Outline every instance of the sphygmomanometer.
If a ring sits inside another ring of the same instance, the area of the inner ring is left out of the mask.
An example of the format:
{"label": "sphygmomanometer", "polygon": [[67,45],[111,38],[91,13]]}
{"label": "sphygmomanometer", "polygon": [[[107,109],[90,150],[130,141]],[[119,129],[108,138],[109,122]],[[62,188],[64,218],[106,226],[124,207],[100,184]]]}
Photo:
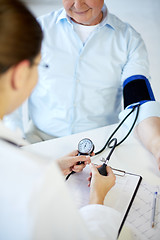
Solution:
{"label": "sphygmomanometer", "polygon": [[[103,175],[107,175],[106,168],[106,166],[109,160],[111,155],[116,147],[120,145],[128,137],[135,125],[138,117],[139,113],[140,106],[144,103],[148,101],[155,101],[154,95],[148,79],[145,76],[141,75],[135,75],[126,79],[123,84],[123,89],[124,109],[129,108],[127,109],[132,109],[131,110],[124,118],[110,136],[106,142],[102,149],[97,152],[95,152],[95,155],[98,155],[108,147],[112,149],[111,150],[108,155],[103,164],[100,168],[98,168],[99,172]],[[113,138],[115,134],[118,130],[128,118],[135,110],[136,112],[135,117],[131,126],[128,132],[124,138],[121,141],[117,142],[117,138]],[[79,155],[91,155],[94,150],[94,146],[93,142],[89,139],[85,138],[80,141],[78,145],[78,149]],[[66,180],[68,179],[70,175],[75,172],[73,172],[67,176]],[[82,165],[83,162],[78,163]]]}
{"label": "sphygmomanometer", "polygon": [[116,143],[116,146],[120,145],[121,143],[125,141],[125,140],[129,135],[134,127],[136,123],[139,113],[140,106],[144,103],[148,101],[155,101],[155,98],[152,89],[148,80],[145,76],[140,75],[136,75],[126,79],[123,84],[123,93],[124,105],[124,109],[129,108],[127,109],[131,109],[131,110],[119,124],[112,134],[111,134],[103,148],[94,154],[96,155],[100,154],[107,146],[110,147],[111,147],[109,143],[115,134],[118,130],[133,112],[136,110],[136,113],[134,121],[125,137],[120,141],[121,142]]}

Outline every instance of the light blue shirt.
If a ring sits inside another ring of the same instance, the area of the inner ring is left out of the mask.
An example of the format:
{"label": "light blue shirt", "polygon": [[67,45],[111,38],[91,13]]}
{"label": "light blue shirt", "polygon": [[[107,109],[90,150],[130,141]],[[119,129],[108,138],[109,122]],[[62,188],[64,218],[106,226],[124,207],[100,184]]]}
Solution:
{"label": "light blue shirt", "polygon": [[[31,96],[29,102],[29,111],[34,124],[41,130],[51,135],[59,137],[104,126],[118,122],[118,116],[122,109],[123,81],[134,75],[142,75],[150,80],[147,52],[143,41],[140,35],[130,25],[123,22],[115,16],[109,13],[105,5],[103,7],[103,20],[90,35],[84,45],[74,30],[71,20],[67,17],[64,8],[38,18],[44,32],[44,39],[42,49],[42,62],[49,65],[49,68],[39,67],[39,82]],[[149,111],[147,116],[158,116],[160,112],[160,106],[154,108],[156,102],[149,102],[153,106]],[[143,105],[149,104],[146,103],[141,106],[139,121],[143,120]],[[124,110],[121,115],[125,115],[126,110]]]}

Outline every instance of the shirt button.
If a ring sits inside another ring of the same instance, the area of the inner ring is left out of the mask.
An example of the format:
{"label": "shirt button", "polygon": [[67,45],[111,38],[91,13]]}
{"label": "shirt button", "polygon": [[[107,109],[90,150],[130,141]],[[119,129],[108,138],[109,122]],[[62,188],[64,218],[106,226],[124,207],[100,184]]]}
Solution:
{"label": "shirt button", "polygon": [[77,79],[77,83],[80,83],[80,81],[81,80]]}

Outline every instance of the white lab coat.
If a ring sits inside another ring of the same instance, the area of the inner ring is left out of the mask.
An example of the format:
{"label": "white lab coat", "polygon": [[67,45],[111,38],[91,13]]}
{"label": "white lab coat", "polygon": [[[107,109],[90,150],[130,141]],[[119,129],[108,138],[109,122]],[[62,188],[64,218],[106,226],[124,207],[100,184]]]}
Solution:
{"label": "white lab coat", "polygon": [[[86,240],[105,239],[109,240],[116,239],[120,222],[120,216],[118,212],[105,206],[99,205],[88,205],[79,210],[75,206],[69,194],[63,177],[57,165],[49,160],[41,157],[25,150],[17,147],[2,140],[0,140],[0,240],[31,240],[29,239],[45,240],[55,239],[56,240]],[[4,126],[2,121],[0,121],[0,138],[5,138],[19,144],[25,144],[24,140],[19,137]]]}

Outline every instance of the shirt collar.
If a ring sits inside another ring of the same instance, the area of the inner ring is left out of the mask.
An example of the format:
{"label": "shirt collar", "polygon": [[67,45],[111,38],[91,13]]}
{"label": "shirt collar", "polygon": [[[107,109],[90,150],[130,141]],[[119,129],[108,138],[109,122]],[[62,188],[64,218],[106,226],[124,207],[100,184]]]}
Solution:
{"label": "shirt collar", "polygon": [[22,137],[21,131],[17,130],[18,131],[13,131],[6,126],[2,120],[0,120],[0,139],[3,139],[13,144],[13,145],[22,146],[28,145],[27,141],[25,141]]}
{"label": "shirt collar", "polygon": [[[114,24],[112,16],[109,12],[107,8],[106,4],[104,4],[102,9],[103,15],[103,20],[100,22],[99,27],[103,27],[103,26],[107,25],[114,29],[116,28],[115,24]],[[60,21],[65,19],[66,20],[71,24],[71,20],[69,16],[67,16],[65,9],[62,8],[62,9],[58,17],[57,18],[56,23],[58,23]]]}
{"label": "shirt collar", "polygon": [[107,25],[114,29],[115,29],[115,27],[112,16],[109,12],[107,8],[106,4],[104,4],[102,10],[103,14],[103,18],[99,25],[99,27],[103,27],[103,26]]}
{"label": "shirt collar", "polygon": [[64,19],[68,21],[70,24],[71,22],[70,16],[69,18],[67,15],[65,9],[62,9],[62,10],[57,19],[56,22],[57,23],[60,21]]}

